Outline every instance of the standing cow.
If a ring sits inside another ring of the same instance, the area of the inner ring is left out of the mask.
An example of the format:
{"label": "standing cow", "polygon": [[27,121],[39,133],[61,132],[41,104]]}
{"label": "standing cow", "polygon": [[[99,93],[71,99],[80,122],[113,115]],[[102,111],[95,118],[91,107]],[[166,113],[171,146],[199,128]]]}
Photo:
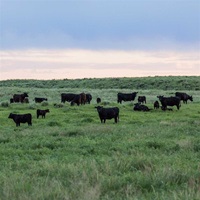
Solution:
{"label": "standing cow", "polygon": [[146,105],[146,96],[138,96],[138,103],[145,103]]}
{"label": "standing cow", "polygon": [[178,97],[171,97],[157,96],[159,99],[162,105],[162,110],[167,110],[167,106],[176,106],[179,111],[180,105],[181,107],[180,102],[180,98]]}
{"label": "standing cow", "polygon": [[97,104],[101,103],[101,98],[98,97],[96,100]]}
{"label": "standing cow", "polygon": [[49,109],[43,110],[37,109],[36,113],[37,115],[37,117],[38,119],[41,114],[42,118],[45,118],[46,113],[49,113],[50,112]]}
{"label": "standing cow", "polygon": [[19,102],[23,103],[25,98],[29,96],[28,95],[27,93],[22,93],[24,94],[14,94],[13,97],[13,102]]}
{"label": "standing cow", "polygon": [[81,99],[81,94],[76,94],[72,100],[70,104],[71,104],[72,107],[75,103],[76,104],[79,106],[82,102]]}
{"label": "standing cow", "polygon": [[92,99],[92,95],[89,93],[87,93],[86,96],[86,103],[90,104],[90,103]]}
{"label": "standing cow", "polygon": [[115,122],[115,123],[119,122],[119,108],[117,107],[108,108],[104,108],[101,106],[96,106],[98,107],[94,107],[97,109],[101,123],[106,122],[106,119],[110,119],[114,118]]}
{"label": "standing cow", "polygon": [[156,100],[154,103],[154,109],[159,109],[160,106],[158,101]]}
{"label": "standing cow", "polygon": [[16,124],[16,126],[20,126],[20,123],[28,123],[29,126],[32,126],[32,115],[30,113],[26,114],[17,114],[9,113],[11,114],[7,117],[12,119],[13,119],[13,120]]}
{"label": "standing cow", "polygon": [[183,101],[183,103],[186,103],[186,105],[188,100],[193,101],[193,97],[185,93],[180,92],[176,92],[175,95],[175,96],[181,98],[179,99]]}
{"label": "standing cow", "polygon": [[134,101],[135,98],[138,92],[135,92],[131,93],[118,93],[117,96],[117,101],[118,103],[122,103],[122,101]]}
{"label": "standing cow", "polygon": [[86,102],[86,97],[85,93],[78,94],[68,93],[62,93],[61,96],[61,102],[64,103],[66,102],[64,101],[71,102],[70,104],[72,105],[77,104],[79,106],[81,104],[85,104]]}
{"label": "standing cow", "polygon": [[70,102],[73,100],[76,95],[77,94],[69,93],[62,93],[61,96],[61,103],[65,103],[65,101]]}

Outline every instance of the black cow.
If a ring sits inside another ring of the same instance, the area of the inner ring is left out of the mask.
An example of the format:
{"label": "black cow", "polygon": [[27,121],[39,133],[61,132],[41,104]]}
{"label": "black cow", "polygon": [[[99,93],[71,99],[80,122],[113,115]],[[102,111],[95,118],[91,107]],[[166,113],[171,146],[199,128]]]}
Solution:
{"label": "black cow", "polygon": [[92,99],[92,95],[89,93],[87,93],[86,96],[86,103],[90,104],[90,103]]}
{"label": "black cow", "polygon": [[150,109],[146,106],[145,105],[141,105],[141,103],[137,103],[135,104],[134,105],[133,110],[136,111],[149,111],[152,109]]}
{"label": "black cow", "polygon": [[103,108],[102,106],[101,106],[94,107],[97,109],[101,123],[104,122],[105,124],[106,120],[106,119],[110,119],[114,118],[115,122],[115,123],[119,122],[119,108],[117,107],[107,108]]}
{"label": "black cow", "polygon": [[9,113],[11,114],[7,117],[12,119],[13,119],[13,120],[16,124],[16,126],[20,126],[20,123],[25,123],[27,122],[30,127],[32,124],[32,115],[30,113],[26,114],[17,114]]}
{"label": "black cow", "polygon": [[14,94],[13,97],[13,101],[15,102],[19,102],[23,103],[25,98],[29,96],[28,95],[27,93],[22,93],[24,94]]}
{"label": "black cow", "polygon": [[37,115],[37,117],[38,119],[41,114],[42,118],[45,118],[46,113],[49,113],[50,112],[49,109],[43,110],[37,109],[36,113]]}
{"label": "black cow", "polygon": [[74,95],[74,97],[71,102],[71,106],[72,106],[76,103],[78,106],[82,103],[81,99],[82,95],[81,94],[78,94]]}
{"label": "black cow", "polygon": [[138,96],[138,103],[145,103],[146,105],[146,97],[144,96]]}
{"label": "black cow", "polygon": [[61,96],[61,103],[65,103],[65,101],[70,102],[73,100],[76,95],[77,94],[69,93],[62,93]]}
{"label": "black cow", "polygon": [[157,96],[159,99],[162,105],[162,110],[167,110],[167,106],[176,106],[178,110],[179,110],[179,109],[181,105],[180,106],[180,101],[181,101],[179,97],[171,97]]}
{"label": "black cow", "polygon": [[14,99],[12,98],[10,98],[10,103],[14,103]]}
{"label": "black cow", "polygon": [[48,99],[47,98],[43,98],[35,97],[34,101],[35,99],[35,103],[40,103],[44,101],[48,101]]}
{"label": "black cow", "polygon": [[98,97],[96,100],[97,104],[101,103],[101,98]]}
{"label": "black cow", "polygon": [[154,109],[159,109],[160,106],[158,101],[155,101],[154,104]]}
{"label": "black cow", "polygon": [[180,98],[180,99],[184,101],[182,102],[187,104],[187,100],[193,101],[193,97],[185,93],[180,92],[176,92],[175,95],[175,96]]}
{"label": "black cow", "polygon": [[122,101],[134,101],[135,98],[138,92],[135,92],[131,93],[118,93],[117,95],[118,101],[117,99],[118,103],[122,103]]}

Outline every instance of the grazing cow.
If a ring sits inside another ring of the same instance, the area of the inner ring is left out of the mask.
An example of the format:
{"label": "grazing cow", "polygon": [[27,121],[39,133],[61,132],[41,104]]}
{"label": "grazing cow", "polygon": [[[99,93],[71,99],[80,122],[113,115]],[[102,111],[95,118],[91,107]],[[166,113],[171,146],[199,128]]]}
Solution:
{"label": "grazing cow", "polygon": [[75,103],[79,106],[81,103],[81,94],[78,94],[74,95],[74,97],[71,102],[71,106],[73,106]]}
{"label": "grazing cow", "polygon": [[48,101],[48,99],[47,98],[43,98],[35,97],[34,101],[35,99],[35,103],[40,103],[44,101]]}
{"label": "grazing cow", "polygon": [[101,106],[94,107],[97,109],[101,123],[104,122],[105,124],[106,120],[106,119],[110,119],[114,118],[115,122],[115,123],[119,122],[119,108],[117,107],[107,108],[103,108],[102,106]]}
{"label": "grazing cow", "polygon": [[138,103],[145,103],[146,105],[146,97],[144,96],[138,96]]}
{"label": "grazing cow", "polygon": [[135,92],[131,93],[119,93],[117,94],[118,102],[118,103],[122,103],[122,101],[134,101],[135,98],[138,92]]}
{"label": "grazing cow", "polygon": [[182,102],[187,104],[187,100],[193,101],[193,97],[185,93],[180,92],[176,92],[175,95],[175,96],[180,98],[180,99],[184,101]]}
{"label": "grazing cow", "polygon": [[23,103],[25,98],[29,96],[28,95],[27,93],[22,93],[24,94],[14,94],[13,97],[13,101],[15,102],[19,102]]}
{"label": "grazing cow", "polygon": [[13,119],[13,120],[16,124],[16,126],[20,126],[20,123],[25,123],[27,122],[30,127],[32,124],[32,115],[30,113],[26,114],[17,114],[9,113],[11,114],[7,117],[12,119]]}
{"label": "grazing cow", "polygon": [[160,106],[158,101],[156,100],[154,103],[154,109],[159,109]]}
{"label": "grazing cow", "polygon": [[180,102],[180,98],[178,97],[171,97],[157,96],[159,99],[162,105],[164,111],[165,110],[167,109],[167,106],[176,106],[179,111],[180,105],[181,107]]}
{"label": "grazing cow", "polygon": [[45,118],[46,113],[49,113],[50,112],[49,109],[43,110],[37,109],[36,113],[37,115],[37,117],[38,119],[41,114],[42,118]]}
{"label": "grazing cow", "polygon": [[65,103],[65,101],[70,102],[73,100],[76,95],[77,94],[69,93],[62,93],[61,96],[61,103]]}
{"label": "grazing cow", "polygon": [[89,93],[87,93],[86,96],[86,103],[90,104],[90,103],[92,99],[92,95]]}
{"label": "grazing cow", "polygon": [[141,103],[137,103],[135,104],[134,105],[133,110],[136,111],[149,111],[152,109],[150,109],[146,106],[145,105],[141,105]]}
{"label": "grazing cow", "polygon": [[97,104],[101,103],[101,98],[98,97],[96,100]]}

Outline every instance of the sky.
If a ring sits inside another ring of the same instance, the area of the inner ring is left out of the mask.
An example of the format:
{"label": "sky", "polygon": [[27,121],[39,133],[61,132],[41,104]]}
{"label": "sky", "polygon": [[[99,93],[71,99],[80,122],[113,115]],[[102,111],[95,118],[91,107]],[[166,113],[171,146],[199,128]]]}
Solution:
{"label": "sky", "polygon": [[0,80],[13,79],[62,79],[120,77],[166,76],[185,75],[190,76],[194,75],[200,76],[200,0],[0,0]]}

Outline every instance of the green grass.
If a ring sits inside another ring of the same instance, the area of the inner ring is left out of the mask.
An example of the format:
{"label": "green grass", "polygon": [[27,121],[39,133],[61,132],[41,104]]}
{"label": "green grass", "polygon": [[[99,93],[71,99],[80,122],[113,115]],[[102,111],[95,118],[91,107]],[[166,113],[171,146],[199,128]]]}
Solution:
{"label": "green grass", "polygon": [[[165,200],[200,199],[200,91],[192,90],[187,92],[193,96],[194,101],[182,105],[179,111],[175,108],[171,111],[152,110],[146,113],[133,111],[133,103],[129,102],[118,104],[116,96],[119,91],[128,92],[128,89],[102,89],[68,88],[51,88],[1,87],[0,92],[1,96],[0,113],[0,199],[27,199],[31,200],[48,199],[78,199],[83,200],[94,199],[125,199],[129,200],[154,199]],[[65,92],[89,92],[94,96],[91,105],[75,106],[70,106],[69,103],[60,104],[60,93]],[[101,124],[95,107],[98,95],[102,98],[102,103],[105,107],[118,106],[120,110],[120,120],[119,124],[114,124],[114,120],[107,120],[105,124]],[[26,124],[16,127],[14,123],[8,116],[10,112],[19,113],[32,113],[34,126],[30,127]],[[147,104],[151,109],[158,94],[171,95],[175,90],[164,91],[159,89],[145,90],[140,89],[139,94],[147,96]],[[30,104],[10,104],[5,106],[14,93],[28,91]],[[35,117],[37,108],[50,109],[45,119]],[[37,104],[32,100],[37,96],[48,97],[48,104]],[[63,105],[63,107],[54,106],[54,103]]]}

